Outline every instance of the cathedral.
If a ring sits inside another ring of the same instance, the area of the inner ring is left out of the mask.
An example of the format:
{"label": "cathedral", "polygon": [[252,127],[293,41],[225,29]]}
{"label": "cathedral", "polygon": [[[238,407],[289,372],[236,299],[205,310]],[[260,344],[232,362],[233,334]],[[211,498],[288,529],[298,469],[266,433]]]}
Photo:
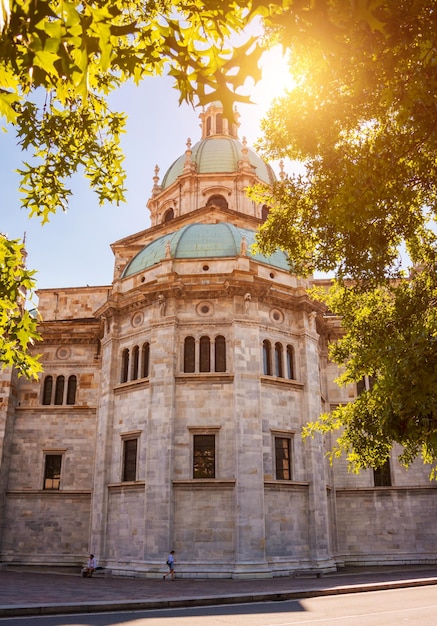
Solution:
{"label": "cathedral", "polygon": [[269,211],[246,196],[246,189],[257,183],[272,184],[276,177],[271,167],[238,137],[238,120],[229,124],[217,102],[201,113],[201,139],[190,142],[162,176],[156,167],[149,203],[150,227],[113,243],[114,271],[111,285],[38,290],[41,341],[35,348],[45,369],[38,381],[18,378],[12,370],[0,371],[0,565],[80,566],[92,551],[105,571],[116,575],[162,578],[168,551],[175,550],[178,577],[244,578],[288,576],[298,572],[324,573],[348,565],[436,563],[437,551],[434,533],[437,487],[429,481],[429,468],[417,460],[407,471],[397,463],[397,449],[384,467],[351,475],[343,458],[330,465],[325,454],[333,443],[329,438],[302,439],[301,428],[324,412],[355,399],[361,386],[337,387],[338,368],[328,358],[328,344],[341,334],[341,322],[308,296],[308,288],[321,281],[294,276],[282,250],[267,257],[253,251],[254,235]]}

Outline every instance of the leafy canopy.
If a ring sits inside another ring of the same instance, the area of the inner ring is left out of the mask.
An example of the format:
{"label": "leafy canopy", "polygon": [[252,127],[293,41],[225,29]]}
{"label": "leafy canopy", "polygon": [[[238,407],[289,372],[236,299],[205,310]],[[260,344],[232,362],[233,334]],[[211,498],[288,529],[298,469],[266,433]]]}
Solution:
{"label": "leafy canopy", "polygon": [[36,321],[28,310],[24,309],[25,294],[32,291],[35,286],[34,271],[27,271],[24,266],[25,256],[22,243],[18,240],[9,240],[0,233],[0,363],[3,368],[14,365],[19,373],[28,377],[36,377],[42,369],[37,357],[31,356],[28,352],[28,343],[32,344],[41,338],[36,329]]}
{"label": "leafy canopy", "polygon": [[315,424],[309,425],[307,432],[343,429],[333,453],[346,452],[353,468],[378,466],[388,457],[393,441],[403,445],[401,460],[407,465],[420,453],[426,462],[437,461],[437,392],[436,245],[437,63],[437,2],[421,0],[343,2],[328,0],[310,3],[291,20],[285,16],[281,24],[272,23],[272,35],[290,47],[296,88],[277,100],[262,124],[263,137],[258,146],[267,157],[298,159],[305,164],[305,173],[287,177],[276,184],[272,192],[261,188],[253,195],[271,207],[269,219],[262,227],[257,244],[266,254],[279,247],[288,252],[294,269],[304,275],[316,270],[334,273],[333,289],[320,295],[331,313],[342,317],[344,336],[331,347],[330,358],[345,368],[339,383],[358,382],[364,375],[376,377],[376,385],[354,402],[325,415]]}
{"label": "leafy canopy", "polygon": [[151,0],[98,0],[84,3],[78,0],[38,2],[19,0],[2,0],[2,6],[10,8],[0,35],[0,116],[15,128],[22,148],[32,152],[32,158],[21,168],[23,204],[31,214],[39,216],[44,223],[59,208],[66,210],[71,193],[65,182],[81,167],[102,203],[124,201],[123,156],[119,146],[120,134],[124,132],[125,115],[109,109],[107,99],[109,93],[128,80],[137,83],[147,76],[168,73],[174,78],[180,101],[203,105],[219,98],[223,103],[227,114],[231,116],[233,101],[249,101],[248,96],[236,94],[248,75],[259,79],[258,61],[261,50],[249,36],[239,48],[228,45],[230,36],[241,31],[260,11],[245,2],[202,0]]}
{"label": "leafy canopy", "polygon": [[[0,118],[7,128],[14,130],[24,151],[29,156],[20,169],[22,201],[30,216],[37,216],[44,223],[59,209],[66,210],[71,193],[67,181],[79,170],[83,171],[101,203],[123,201],[125,176],[119,138],[124,131],[125,114],[109,110],[107,98],[110,92],[129,80],[139,83],[144,77],[168,73],[174,78],[180,101],[203,105],[217,99],[222,100],[226,113],[231,116],[234,101],[248,101],[249,97],[236,94],[247,76],[259,79],[258,61],[261,50],[249,36],[240,47],[232,47],[228,42],[233,33],[238,34],[256,16],[267,9],[249,3],[227,0],[93,0],[86,2],[75,0],[49,0],[45,2],[30,0],[0,0]],[[37,338],[37,322],[23,308],[24,289],[33,289],[32,273],[25,270],[19,242],[1,238],[0,364],[16,367],[19,374],[35,376],[41,368],[27,353],[28,344]]]}

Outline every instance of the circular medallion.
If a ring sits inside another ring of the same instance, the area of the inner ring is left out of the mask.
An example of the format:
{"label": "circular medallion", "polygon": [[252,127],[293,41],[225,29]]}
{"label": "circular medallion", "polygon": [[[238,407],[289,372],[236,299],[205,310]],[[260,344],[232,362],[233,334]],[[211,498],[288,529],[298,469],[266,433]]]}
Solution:
{"label": "circular medallion", "polygon": [[142,312],[138,312],[134,314],[131,320],[131,325],[134,327],[138,327],[143,323],[144,317]]}
{"label": "circular medallion", "polygon": [[278,323],[282,323],[284,319],[284,315],[283,314],[280,310],[276,309],[272,309],[270,312],[270,317],[272,321]]}
{"label": "circular medallion", "polygon": [[56,354],[56,358],[61,360],[65,360],[71,357],[71,352],[70,348],[64,346],[57,348]]}
{"label": "circular medallion", "polygon": [[202,302],[197,305],[196,310],[198,315],[203,316],[209,316],[213,315],[214,311],[213,305],[209,302]]}

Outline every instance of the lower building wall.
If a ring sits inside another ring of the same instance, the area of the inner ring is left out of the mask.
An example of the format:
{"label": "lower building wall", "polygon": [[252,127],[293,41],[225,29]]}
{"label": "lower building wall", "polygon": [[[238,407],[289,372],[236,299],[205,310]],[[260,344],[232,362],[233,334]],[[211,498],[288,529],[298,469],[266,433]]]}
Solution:
{"label": "lower building wall", "polygon": [[147,532],[144,508],[144,483],[130,487],[122,487],[110,490],[108,500],[106,556],[110,561],[126,563],[144,561],[144,536]]}
{"label": "lower building wall", "polygon": [[85,562],[90,550],[88,543],[90,522],[90,507],[91,497],[90,493],[71,493],[65,492],[47,493],[35,492],[26,494],[22,492],[8,492],[6,499],[4,520],[1,545],[1,561],[11,563],[43,563],[47,565],[75,565]]}
{"label": "lower building wall", "polygon": [[266,550],[266,558],[291,563],[299,563],[308,559],[310,555],[309,536],[308,503],[308,486],[280,486],[282,487],[267,486],[265,490]]}
{"label": "lower building wall", "polygon": [[392,564],[429,562],[437,560],[437,545],[435,539],[435,516],[437,508],[437,487],[425,487],[423,488],[391,488],[348,490],[337,490],[336,497],[338,555],[346,564]]}
{"label": "lower building wall", "polygon": [[191,486],[187,482],[186,486],[182,485],[176,486],[174,490],[174,545],[168,548],[175,550],[178,559],[188,572],[191,568],[195,572],[207,572],[213,569],[220,569],[227,564],[227,569],[234,563],[235,555],[235,509],[234,502],[235,496],[233,483],[218,486],[206,485],[202,488],[199,484]]}

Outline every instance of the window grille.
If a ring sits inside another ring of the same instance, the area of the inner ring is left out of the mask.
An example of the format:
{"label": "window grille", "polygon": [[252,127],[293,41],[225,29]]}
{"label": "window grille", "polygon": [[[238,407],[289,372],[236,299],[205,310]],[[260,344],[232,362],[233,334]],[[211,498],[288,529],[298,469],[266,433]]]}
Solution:
{"label": "window grille", "polygon": [[275,456],[276,478],[278,480],[291,480],[291,441],[289,437],[275,437]]}
{"label": "window grille", "polygon": [[197,434],[193,436],[193,478],[197,479],[202,478],[215,478],[215,434]]}
{"label": "window grille", "polygon": [[62,454],[46,454],[45,459],[44,479],[44,483],[43,488],[46,490],[59,490],[60,488],[61,469],[62,459]]}
{"label": "window grille", "polygon": [[137,458],[138,438],[128,439],[124,440],[123,445],[123,482],[131,482],[136,480],[137,466]]}

